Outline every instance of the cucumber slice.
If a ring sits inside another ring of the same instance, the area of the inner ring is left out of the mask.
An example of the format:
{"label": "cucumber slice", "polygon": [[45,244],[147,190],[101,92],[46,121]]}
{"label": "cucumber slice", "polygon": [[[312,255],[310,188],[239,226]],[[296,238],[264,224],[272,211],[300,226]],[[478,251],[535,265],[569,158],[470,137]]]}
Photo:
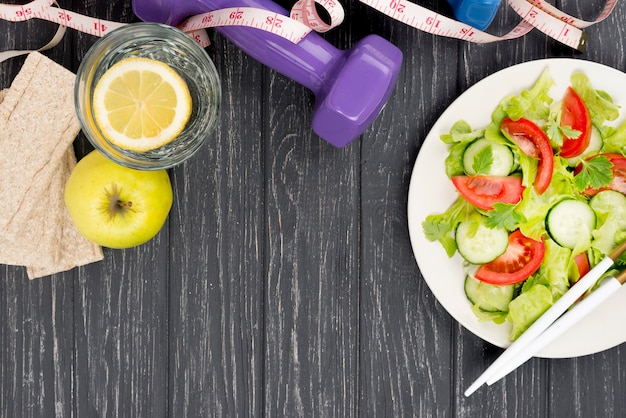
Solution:
{"label": "cucumber slice", "polygon": [[469,175],[478,175],[505,176],[509,174],[513,168],[514,163],[513,154],[509,147],[499,143],[493,142],[483,138],[472,142],[466,149],[463,155],[463,164],[465,172]]}
{"label": "cucumber slice", "polygon": [[546,217],[546,228],[553,240],[563,247],[573,249],[581,239],[591,240],[591,233],[596,224],[596,216],[590,205],[583,201],[572,199],[564,199],[555,204],[549,211]]}
{"label": "cucumber slice", "polygon": [[480,309],[487,312],[508,312],[509,303],[513,300],[515,285],[494,285],[483,282],[469,275],[465,279],[464,287],[465,293],[469,301]]}
{"label": "cucumber slice", "polygon": [[503,228],[488,228],[483,221],[477,221],[475,218],[470,220],[461,222],[458,226],[456,232],[456,238],[457,248],[460,254],[464,259],[473,264],[484,264],[494,260],[505,252],[508,246],[508,232]]}
{"label": "cucumber slice", "polygon": [[578,156],[567,159],[568,164],[570,167],[574,167],[583,159],[591,155],[598,153],[602,147],[603,143],[603,140],[599,131],[595,126],[593,126],[589,144],[585,150]]}

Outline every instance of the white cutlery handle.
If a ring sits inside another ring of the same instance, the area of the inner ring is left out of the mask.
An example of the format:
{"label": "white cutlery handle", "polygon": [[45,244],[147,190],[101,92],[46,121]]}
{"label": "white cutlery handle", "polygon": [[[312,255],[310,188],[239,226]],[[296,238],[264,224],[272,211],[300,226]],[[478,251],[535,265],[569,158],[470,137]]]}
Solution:
{"label": "white cutlery handle", "polygon": [[581,319],[587,315],[621,287],[621,283],[616,279],[612,277],[604,280],[601,286],[592,292],[555,322],[521,353],[510,362],[500,368],[485,382],[490,385],[501,379],[521,365],[562,334]]}

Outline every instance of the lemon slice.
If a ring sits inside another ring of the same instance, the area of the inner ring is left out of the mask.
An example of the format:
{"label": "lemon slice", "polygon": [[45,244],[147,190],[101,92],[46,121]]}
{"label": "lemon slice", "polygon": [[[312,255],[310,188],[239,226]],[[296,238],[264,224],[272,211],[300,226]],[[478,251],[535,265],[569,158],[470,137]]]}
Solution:
{"label": "lemon slice", "polygon": [[180,75],[164,62],[147,58],[127,58],[120,61],[107,70],[97,83],[93,97],[93,106],[96,122],[104,136],[113,144],[132,151],[142,152],[158,148],[172,141],[181,133],[190,117],[192,108],[192,101],[187,85]]}

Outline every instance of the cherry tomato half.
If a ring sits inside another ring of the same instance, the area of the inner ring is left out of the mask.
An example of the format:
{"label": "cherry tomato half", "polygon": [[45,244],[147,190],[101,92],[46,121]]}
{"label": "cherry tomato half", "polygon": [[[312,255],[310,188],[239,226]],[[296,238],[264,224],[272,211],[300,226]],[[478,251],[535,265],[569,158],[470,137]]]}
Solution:
{"label": "cherry tomato half", "polygon": [[537,192],[541,195],[547,189],[551,181],[554,165],[553,156],[553,152],[548,138],[541,128],[531,121],[524,118],[513,120],[509,118],[505,118],[501,124],[501,131],[516,144],[521,150],[525,154],[531,157],[539,158],[537,176],[535,180],[534,187]]}
{"label": "cherry tomato half", "polygon": [[[612,162],[613,180],[609,186],[595,189],[593,188],[589,188],[585,189],[584,194],[592,196],[603,190],[611,189],[622,193],[626,195],[626,157],[616,153],[608,153],[604,154],[598,154],[591,157],[587,160],[591,160],[599,156],[605,156]],[[574,173],[577,174],[582,170],[582,164],[579,164],[575,169]]]}
{"label": "cherry tomato half", "polygon": [[501,285],[515,284],[525,280],[531,275],[537,271],[541,264],[545,255],[545,245],[543,240],[537,241],[524,236],[519,229],[510,234],[509,239],[509,243],[506,252],[491,262],[480,266],[475,274],[476,279],[490,284]]}
{"label": "cherry tomato half", "polygon": [[468,201],[479,209],[488,210],[493,210],[493,204],[498,202],[512,204],[516,204],[521,200],[524,189],[521,178],[514,176],[499,177],[497,176],[453,176],[451,179],[458,192]]}
{"label": "cherry tomato half", "polygon": [[573,88],[569,87],[567,88],[562,104],[562,112],[560,126],[567,126],[581,132],[579,138],[564,138],[560,153],[560,156],[564,158],[571,158],[580,155],[588,146],[590,141],[592,130],[592,124],[591,117],[588,110],[583,101]]}

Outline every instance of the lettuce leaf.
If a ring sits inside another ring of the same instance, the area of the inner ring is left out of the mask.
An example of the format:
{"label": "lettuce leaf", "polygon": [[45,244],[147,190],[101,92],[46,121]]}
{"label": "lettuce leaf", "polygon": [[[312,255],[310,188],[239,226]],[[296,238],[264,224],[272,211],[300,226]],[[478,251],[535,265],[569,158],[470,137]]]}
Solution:
{"label": "lettuce leaf", "polygon": [[602,126],[604,122],[616,120],[619,116],[619,106],[613,103],[611,96],[604,92],[595,90],[592,86],[588,77],[582,73],[575,73],[570,78],[572,87],[578,94],[584,102],[588,109],[592,118],[592,123],[597,126]]}
{"label": "lettuce leaf", "polygon": [[577,73],[572,75],[570,79],[572,87],[579,95],[585,103],[591,115],[593,125],[597,127],[604,140],[602,151],[606,153],[619,153],[626,154],[626,124],[623,124],[616,129],[609,126],[603,126],[605,122],[616,120],[619,116],[620,107],[614,103],[610,95],[606,92],[594,89],[590,81],[586,75],[582,73]]}
{"label": "lettuce leaf", "polygon": [[591,200],[590,204],[597,216],[596,223],[596,229],[592,232],[593,240],[591,244],[592,248],[598,251],[597,257],[601,258],[614,250],[620,243],[624,241],[624,231],[626,231],[626,197],[618,192],[611,190],[607,190],[599,193]]}
{"label": "lettuce leaf", "polygon": [[446,175],[450,178],[454,176],[466,174],[465,173],[463,161],[463,157],[466,149],[469,144],[468,142],[460,142],[452,145],[449,151],[449,153],[445,160],[445,165]]}
{"label": "lettuce leaf", "polygon": [[441,141],[452,146],[445,161],[446,173],[448,177],[464,174],[463,157],[466,148],[471,142],[484,136],[484,129],[476,130],[472,130],[471,126],[465,120],[458,120],[451,128],[450,132],[447,134],[442,134],[440,137]]}
{"label": "lettuce leaf", "polygon": [[542,314],[568,290],[570,282],[570,266],[572,262],[572,252],[568,249],[562,247],[547,237],[545,241],[546,251],[540,270],[523,284],[521,294],[509,304],[509,314],[507,318],[512,322],[513,328],[510,338],[515,340]]}
{"label": "lettuce leaf", "polygon": [[449,134],[442,134],[440,137],[441,141],[447,144],[464,143],[468,143],[473,141],[484,136],[484,129],[473,130],[467,121],[459,120],[452,126]]}
{"label": "lettuce leaf", "polygon": [[602,152],[607,153],[621,153],[622,155],[626,155],[626,122],[625,122],[612,132],[609,136],[605,137],[603,143]]}
{"label": "lettuce leaf", "polygon": [[553,100],[549,95],[550,88],[556,84],[550,75],[548,67],[541,74],[533,86],[528,90],[523,90],[520,95],[507,97],[500,102],[500,109],[497,109],[492,115],[492,120],[498,123],[498,127],[503,118],[503,114],[508,115],[512,120],[517,120],[523,117],[535,121],[548,119],[550,110],[550,106]]}
{"label": "lettuce leaf", "polygon": [[544,285],[540,284],[535,284],[512,301],[509,305],[509,312],[507,318],[512,324],[512,329],[508,339],[513,341],[518,338],[521,334],[529,328],[531,324],[549,308],[554,303],[550,289]]}
{"label": "lettuce leaf", "polygon": [[458,224],[478,212],[473,206],[463,198],[459,197],[444,213],[430,215],[423,221],[422,226],[425,236],[430,241],[439,241],[445,250],[448,257],[452,257],[455,253],[457,249],[456,241],[454,237],[454,233]]}
{"label": "lettuce leaf", "polygon": [[570,284],[569,266],[572,259],[572,251],[567,248],[562,247],[552,240],[548,238],[545,242],[546,251],[542,265],[535,278],[535,282],[547,286],[550,290],[554,301],[558,300],[568,289]]}

